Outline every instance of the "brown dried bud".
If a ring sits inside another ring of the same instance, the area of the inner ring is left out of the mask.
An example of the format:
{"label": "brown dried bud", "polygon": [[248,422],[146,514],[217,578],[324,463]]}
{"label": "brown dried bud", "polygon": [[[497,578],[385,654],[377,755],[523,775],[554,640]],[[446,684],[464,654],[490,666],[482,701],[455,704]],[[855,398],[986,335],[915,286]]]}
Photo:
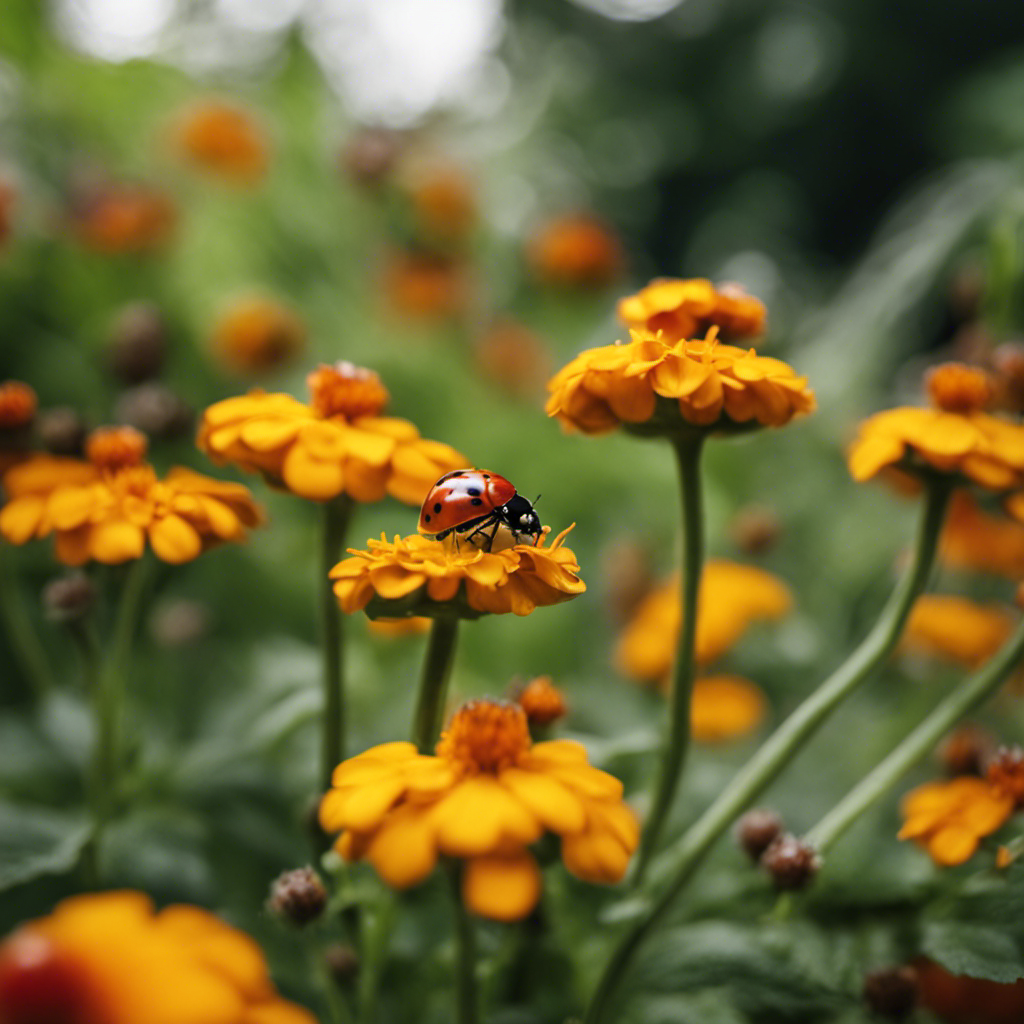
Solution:
{"label": "brown dried bud", "polygon": [[96,598],[96,588],[92,581],[80,571],[56,578],[45,585],[42,595],[43,606],[47,618],[55,622],[71,623],[82,620],[93,608]]}
{"label": "brown dried bud", "polygon": [[1000,747],[990,761],[987,768],[986,777],[990,785],[998,791],[1012,798],[1017,808],[1024,806],[1024,750],[1020,746]]}
{"label": "brown dried bud", "polygon": [[799,890],[805,888],[813,879],[820,868],[821,861],[819,856],[813,847],[791,834],[786,833],[778,836],[772,841],[761,857],[760,863],[769,872],[776,888],[780,890]]}
{"label": "brown dried bud", "polygon": [[70,407],[62,406],[48,409],[40,413],[37,423],[38,434],[43,447],[50,453],[61,456],[78,457],[83,454],[85,438],[88,432],[88,428],[77,411]]}
{"label": "brown dried bud", "polygon": [[735,824],[734,834],[737,841],[753,862],[758,862],[772,842],[781,834],[784,824],[780,816],[772,810],[756,808],[745,813]]}
{"label": "brown dried bud", "polygon": [[346,944],[339,943],[329,946],[324,952],[324,959],[328,970],[331,976],[339,986],[346,987],[350,986],[358,974],[360,966],[360,961],[357,953],[352,947]]}
{"label": "brown dried bud", "polygon": [[904,965],[899,967],[882,969],[871,972],[865,976],[863,990],[864,1001],[872,1012],[887,1019],[902,1020],[909,1016],[916,1006],[918,994],[918,982],[917,973],[912,966]]}
{"label": "brown dried bud", "polygon": [[114,375],[130,384],[135,384],[158,376],[163,368],[167,347],[167,333],[164,319],[159,309],[150,303],[135,303],[124,308],[116,319],[106,351],[107,364]]}
{"label": "brown dried bud", "polygon": [[398,133],[378,128],[365,128],[356,132],[344,145],[340,154],[339,163],[341,170],[349,176],[355,184],[369,188],[375,188],[383,184],[393,169],[402,151],[402,138]]}
{"label": "brown dried bud", "polygon": [[947,775],[954,777],[966,775],[983,776],[985,768],[995,749],[995,741],[991,734],[976,725],[968,723],[960,726],[947,736],[937,750],[937,755]]}
{"label": "brown dried bud", "polygon": [[282,873],[272,884],[268,904],[269,909],[284,919],[300,927],[308,924],[319,917],[326,907],[328,898],[327,892],[320,878],[312,868],[307,866]]}
{"label": "brown dried bud", "polygon": [[158,439],[172,439],[184,436],[190,432],[194,418],[192,410],[177,394],[158,382],[149,382],[127,390],[119,397],[115,410],[116,418],[121,422],[131,425],[151,437]]}
{"label": "brown dried bud", "polygon": [[730,533],[737,546],[745,553],[751,555],[762,555],[771,549],[779,539],[782,529],[779,518],[773,510],[764,506],[751,505],[739,511],[730,525]]}

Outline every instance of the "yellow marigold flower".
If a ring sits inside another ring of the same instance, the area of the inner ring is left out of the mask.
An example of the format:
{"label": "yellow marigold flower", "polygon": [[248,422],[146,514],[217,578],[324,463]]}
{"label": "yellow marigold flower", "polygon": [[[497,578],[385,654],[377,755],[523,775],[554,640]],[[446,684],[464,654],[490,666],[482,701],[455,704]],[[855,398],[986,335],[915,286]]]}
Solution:
{"label": "yellow marigold flower", "polygon": [[85,246],[103,254],[144,253],[160,248],[169,240],[178,214],[172,201],[162,193],[144,186],[128,184],[108,184],[95,189],[79,197],[70,214],[72,230]]}
{"label": "yellow marigold flower", "polygon": [[481,699],[466,704],[454,715],[436,747],[436,756],[420,755],[412,743],[387,743],[341,763],[334,773],[332,788],[322,800],[319,819],[326,832],[341,832],[335,848],[348,860],[368,859],[385,883],[402,890],[422,882],[432,871],[440,854],[465,860],[462,897],[468,908],[477,915],[505,921],[526,917],[540,896],[541,880],[537,864],[527,847],[548,831],[560,836],[566,869],[587,882],[612,883],[622,879],[638,840],[638,825],[632,810],[622,802],[622,785],[617,779],[589,765],[584,747],[568,740],[532,744],[524,710],[515,704]]}
{"label": "yellow marigold flower", "polygon": [[[727,652],[755,621],[780,619],[791,609],[792,594],[782,581],[764,570],[727,561],[711,559],[706,562],[700,584],[695,655],[698,664],[707,665]],[[621,635],[615,653],[616,666],[625,676],[645,681],[660,681],[666,677],[675,659],[682,616],[678,581],[670,581],[651,591],[639,604],[633,618]]]}
{"label": "yellow marigold flower", "polygon": [[211,99],[193,104],[179,116],[174,136],[174,142],[178,150],[189,160],[198,166],[236,184],[253,184],[263,177],[268,163],[268,145],[265,133],[251,113],[240,107],[219,99]]}
{"label": "yellow marigold flower", "polygon": [[560,287],[579,288],[591,288],[606,286],[623,272],[623,255],[620,243],[608,228],[592,216],[577,214],[554,218],[541,226],[529,241],[526,250],[526,258],[537,278],[544,283]]}
{"label": "yellow marigold flower", "polygon": [[550,544],[520,544],[498,551],[484,551],[467,543],[460,547],[414,535],[389,542],[382,533],[380,541],[368,540],[368,550],[348,549],[353,556],[338,563],[329,574],[343,612],[351,613],[365,609],[372,617],[411,614],[432,616],[452,614],[455,606],[463,617],[512,612],[523,617],[538,607],[568,601],[586,590],[574,553],[562,545],[571,526],[558,535]]}
{"label": "yellow marigold flower", "polygon": [[57,557],[65,564],[79,566],[92,559],[111,565],[142,557],[147,541],[158,558],[173,564],[188,562],[216,543],[244,540],[247,529],[261,524],[263,515],[244,486],[215,480],[182,467],[173,468],[162,481],[144,460],[146,448],[145,437],[131,428],[112,428],[95,431],[86,442],[90,462],[39,454],[14,467],[5,475],[4,484],[9,500],[0,512],[0,535],[15,545],[54,534]]}
{"label": "yellow marigold flower", "polygon": [[255,392],[216,403],[205,411],[196,442],[217,463],[231,463],[249,472],[260,472],[270,484],[310,500],[325,501],[344,493],[360,502],[378,501],[387,493],[408,504],[419,505],[435,481],[446,472],[469,465],[464,457],[448,445],[422,438],[410,421],[379,416],[389,396],[377,374],[344,361],[314,370],[307,379],[312,397],[308,405],[286,394]]}
{"label": "yellow marigold flower", "polygon": [[253,940],[200,908],[184,905],[170,906],[156,914],[147,896],[136,892],[113,892],[72,897],[60,903],[49,916],[24,924],[0,945],[0,1019],[6,1024],[226,1024],[316,1024],[311,1013],[279,996],[270,978],[264,956]]}
{"label": "yellow marigold flower", "polygon": [[986,514],[967,491],[957,491],[953,496],[942,536],[940,551],[941,557],[950,566],[996,574],[1014,579],[1024,578],[1024,525],[1000,517]]}
{"label": "yellow marigold flower", "polygon": [[929,377],[928,386],[934,408],[901,407],[876,414],[860,424],[858,435],[849,451],[849,469],[855,480],[864,482],[886,468],[917,474],[926,471],[957,474],[978,485],[996,491],[1006,491],[1024,487],[1024,428],[983,412],[992,395],[992,383],[985,371],[953,362],[934,368]]}
{"label": "yellow marigold flower", "polygon": [[904,797],[901,808],[905,823],[898,834],[898,839],[913,839],[926,848],[935,862],[943,867],[962,864],[974,854],[982,838],[995,832],[1009,819],[1014,809],[1014,798],[992,787],[988,782],[971,775],[947,781],[929,783],[915,789]]}
{"label": "yellow marigold flower", "polygon": [[691,706],[691,734],[697,742],[714,743],[724,742],[744,736],[756,729],[763,719],[767,709],[764,693],[753,683],[735,675],[718,675],[697,679],[694,685]]}
{"label": "yellow marigold flower", "polygon": [[224,309],[213,329],[211,347],[218,358],[230,369],[241,374],[259,374],[274,370],[286,364],[304,348],[307,335],[305,324],[296,312],[271,298],[259,295],[250,295],[235,299]]}
{"label": "yellow marigold flower", "polygon": [[713,326],[718,327],[722,337],[732,339],[754,336],[763,333],[766,320],[766,309],[761,301],[748,294],[738,285],[726,284],[716,289],[709,280],[660,278],[653,281],[638,293],[620,300],[618,307],[619,317],[628,328],[660,334],[664,340],[670,342],[704,335]]}
{"label": "yellow marigold flower", "polygon": [[1005,643],[1017,620],[1008,609],[995,605],[982,605],[965,598],[949,595],[923,595],[917,599],[908,620],[902,646],[911,651],[945,658],[969,667],[975,667],[986,661]]}
{"label": "yellow marigold flower", "polygon": [[540,676],[529,681],[516,696],[516,701],[523,709],[530,725],[545,726],[565,716],[569,710],[564,695],[553,684],[550,676]]}
{"label": "yellow marigold flower", "polygon": [[584,351],[554,376],[547,386],[550,393],[546,408],[548,416],[557,417],[565,427],[593,435],[624,425],[639,433],[675,433],[689,424],[721,431],[785,425],[795,416],[815,410],[815,400],[805,378],[799,376],[784,362],[718,342],[715,327],[704,339],[669,341],[647,330],[631,331],[631,341]]}

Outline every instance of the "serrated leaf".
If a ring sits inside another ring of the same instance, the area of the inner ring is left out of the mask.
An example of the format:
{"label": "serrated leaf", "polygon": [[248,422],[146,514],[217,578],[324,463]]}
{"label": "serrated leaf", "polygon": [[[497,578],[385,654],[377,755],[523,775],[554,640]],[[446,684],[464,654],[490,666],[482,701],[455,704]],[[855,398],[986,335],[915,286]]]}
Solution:
{"label": "serrated leaf", "polygon": [[92,825],[83,816],[35,806],[0,803],[0,892],[46,874],[56,874],[68,871],[76,864],[82,849],[92,833]]}

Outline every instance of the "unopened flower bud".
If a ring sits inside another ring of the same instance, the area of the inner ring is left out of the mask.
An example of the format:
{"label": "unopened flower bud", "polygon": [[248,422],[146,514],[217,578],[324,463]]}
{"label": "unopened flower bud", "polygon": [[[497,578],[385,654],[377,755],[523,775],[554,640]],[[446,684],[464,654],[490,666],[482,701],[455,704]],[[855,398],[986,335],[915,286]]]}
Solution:
{"label": "unopened flower bud", "polygon": [[820,868],[820,858],[815,849],[792,834],[785,833],[778,836],[772,841],[762,856],[760,863],[769,873],[776,888],[780,890],[799,890],[805,888],[813,879]]}
{"label": "unopened flower bud", "polygon": [[767,507],[752,505],[740,510],[731,524],[730,531],[737,546],[745,553],[751,555],[760,555],[765,553],[775,545],[781,533],[781,524],[775,512]]}
{"label": "unopened flower bud", "polygon": [[782,832],[783,822],[779,814],[767,809],[756,808],[747,812],[737,821],[734,832],[737,842],[754,862],[759,861],[769,846]]}
{"label": "unopened flower bud", "polygon": [[989,762],[986,775],[989,784],[998,791],[1012,798],[1017,808],[1024,806],[1024,749],[1018,746],[1000,748]]}
{"label": "unopened flower bud", "polygon": [[938,748],[937,755],[947,774],[951,777],[969,775],[980,776],[984,774],[985,768],[995,749],[995,739],[985,730],[975,725],[967,723],[957,728],[946,738]]}
{"label": "unopened flower bud", "polygon": [[864,977],[863,998],[869,1009],[879,1016],[894,1020],[903,1020],[912,1013],[917,1003],[918,987],[917,974],[913,967],[907,965],[898,967],[882,969],[871,972]]}
{"label": "unopened flower bud", "polygon": [[158,308],[149,303],[135,303],[124,308],[115,322],[106,352],[107,363],[112,373],[127,383],[135,384],[158,376],[163,368],[167,347],[167,333],[164,319]]}
{"label": "unopened flower bud", "polygon": [[96,599],[96,589],[92,581],[83,573],[75,572],[57,578],[51,581],[44,587],[42,597],[44,609],[47,618],[55,622],[70,623],[80,621],[92,610]]}
{"label": "unopened flower bud", "polygon": [[535,678],[524,686],[515,698],[517,702],[523,709],[531,726],[546,726],[567,714],[568,707],[563,694],[553,685],[549,675]]}
{"label": "unopened flower bud", "polygon": [[308,924],[320,916],[326,907],[328,897],[325,887],[316,872],[309,866],[282,873],[272,884],[268,904],[269,909],[284,919],[300,927]]}
{"label": "unopened flower bud", "polygon": [[338,985],[344,987],[351,986],[358,974],[360,966],[360,961],[357,953],[352,947],[346,944],[339,943],[329,946],[324,952],[324,957],[327,968],[331,976]]}
{"label": "unopened flower bud", "polygon": [[162,439],[174,439],[189,433],[193,422],[193,412],[177,394],[158,382],[150,382],[125,390],[118,400],[115,411],[118,420],[134,427],[153,438]]}
{"label": "unopened flower bud", "polygon": [[77,457],[82,455],[88,428],[79,414],[72,407],[60,406],[45,410],[38,416],[37,427],[38,435],[43,446],[47,451],[55,455]]}

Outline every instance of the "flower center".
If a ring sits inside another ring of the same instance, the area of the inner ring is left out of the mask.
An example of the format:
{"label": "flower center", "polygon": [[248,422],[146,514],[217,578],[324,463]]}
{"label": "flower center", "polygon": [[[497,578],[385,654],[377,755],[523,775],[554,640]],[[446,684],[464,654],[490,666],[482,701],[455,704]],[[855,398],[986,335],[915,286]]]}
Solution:
{"label": "flower center", "polygon": [[989,405],[994,393],[992,377],[984,370],[959,363],[946,363],[932,369],[927,378],[927,387],[932,402],[942,411],[964,414],[980,411]]}
{"label": "flower center", "polygon": [[147,452],[148,442],[145,435],[131,427],[110,427],[95,429],[87,438],[85,447],[87,459],[101,470],[114,473],[127,468],[141,465]]}
{"label": "flower center", "polygon": [[520,706],[508,702],[489,700],[473,700],[461,707],[452,718],[437,747],[437,755],[457,764],[469,773],[496,773],[515,764],[531,745],[526,715]]}
{"label": "flower center", "polygon": [[332,365],[323,364],[307,376],[307,382],[312,398],[312,406],[322,418],[341,417],[351,420],[361,417],[378,415],[389,400],[389,394],[376,373],[346,361],[340,361]]}
{"label": "flower center", "polygon": [[32,420],[37,408],[36,394],[31,387],[18,381],[8,381],[0,385],[0,430],[15,429],[25,426]]}

